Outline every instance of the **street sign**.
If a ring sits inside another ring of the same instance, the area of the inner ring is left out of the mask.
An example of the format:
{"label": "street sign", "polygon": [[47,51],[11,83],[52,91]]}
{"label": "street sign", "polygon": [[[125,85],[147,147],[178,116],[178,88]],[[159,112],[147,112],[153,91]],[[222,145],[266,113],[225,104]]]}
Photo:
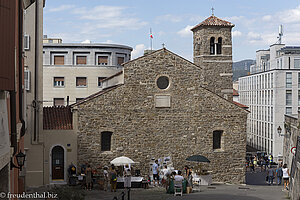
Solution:
{"label": "street sign", "polygon": [[291,152],[294,156],[296,152],[296,147],[292,147],[291,150]]}

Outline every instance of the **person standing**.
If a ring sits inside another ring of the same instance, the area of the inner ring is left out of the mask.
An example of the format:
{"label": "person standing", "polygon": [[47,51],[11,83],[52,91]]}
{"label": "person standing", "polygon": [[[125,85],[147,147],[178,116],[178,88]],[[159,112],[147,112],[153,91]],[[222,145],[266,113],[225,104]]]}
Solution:
{"label": "person standing", "polygon": [[155,187],[155,180],[157,180],[157,187],[159,184],[159,171],[158,160],[155,160],[155,162],[152,166],[153,176],[153,183]]}
{"label": "person standing", "polygon": [[284,164],[282,170],[283,174],[284,186],[284,191],[285,189],[288,190],[289,184],[289,178],[290,176],[288,167],[287,169],[287,164]]}
{"label": "person standing", "polygon": [[110,175],[110,180],[111,188],[111,192],[114,192],[112,191],[116,192],[117,180],[117,173],[115,169],[115,166],[113,165],[111,166]]}
{"label": "person standing", "polygon": [[164,185],[167,191],[168,188],[169,182],[170,173],[172,172],[168,169],[167,165],[166,164],[164,167],[164,169],[162,169],[162,176],[163,174],[162,185]]}
{"label": "person standing", "polygon": [[271,167],[273,166],[270,166],[267,171],[268,181],[268,185],[273,185],[273,181],[275,173],[274,168]]}
{"label": "person standing", "polygon": [[103,170],[104,182],[104,191],[107,191],[109,179],[108,174],[108,170],[107,172],[108,168],[107,166],[104,166]]}
{"label": "person standing", "polygon": [[277,184],[280,185],[281,185],[283,174],[282,167],[281,163],[278,168],[276,170]]}
{"label": "person standing", "polygon": [[124,188],[128,188],[127,189],[131,188],[131,170],[128,164],[126,164],[124,168],[124,173],[123,171],[124,179]]}
{"label": "person standing", "polygon": [[89,164],[88,163],[86,170],[86,188],[87,190],[91,190],[92,186],[92,170]]}

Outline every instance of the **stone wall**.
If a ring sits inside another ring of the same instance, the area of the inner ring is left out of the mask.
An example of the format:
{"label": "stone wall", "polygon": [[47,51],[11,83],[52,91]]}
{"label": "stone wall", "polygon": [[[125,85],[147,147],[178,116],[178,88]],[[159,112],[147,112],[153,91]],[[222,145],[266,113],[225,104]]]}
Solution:
{"label": "stone wall", "polygon": [[[293,117],[285,115],[285,127],[283,131],[285,135],[284,136],[284,142],[283,157],[284,163],[288,164],[289,171],[291,175],[290,180],[290,187],[289,194],[292,200],[299,200],[300,198],[300,155],[296,155],[300,153],[299,149],[295,155],[291,152],[291,148],[297,146],[297,141],[300,136],[300,132],[299,127],[300,129],[299,112],[298,114],[298,118]],[[299,148],[300,144],[298,144]]]}
{"label": "stone wall", "polygon": [[[204,79],[203,86],[216,93],[217,94],[230,100],[232,100],[232,46],[231,31],[231,27],[227,27],[213,26],[209,27],[205,26],[204,27],[200,27],[194,31],[193,39],[194,43],[194,63],[203,68],[202,75]],[[220,36],[222,39],[222,48],[221,54],[214,55],[210,55],[210,37],[215,37],[216,41]]]}
{"label": "stone wall", "polygon": [[[120,156],[127,156],[140,163],[137,167],[145,174],[149,174],[149,163],[152,158],[171,156],[175,169],[182,169],[186,164],[194,166],[198,165],[184,160],[191,155],[198,154],[206,156],[212,162],[203,166],[212,173],[214,181],[241,183],[245,181],[245,169],[244,162],[246,151],[246,121],[248,112],[209,91],[201,86],[202,81],[199,67],[165,49],[162,49],[124,64],[124,84],[108,92],[79,104],[75,104],[74,110],[78,118],[78,165],[87,161],[93,166],[106,165],[114,158]],[[101,131],[113,131],[112,138],[111,151],[101,152]],[[172,105],[168,108],[155,108],[155,95],[170,95]],[[221,149],[213,150],[213,134],[214,130],[223,130]],[[156,80],[161,74],[169,77],[170,83],[169,87],[163,91],[156,86]]]}

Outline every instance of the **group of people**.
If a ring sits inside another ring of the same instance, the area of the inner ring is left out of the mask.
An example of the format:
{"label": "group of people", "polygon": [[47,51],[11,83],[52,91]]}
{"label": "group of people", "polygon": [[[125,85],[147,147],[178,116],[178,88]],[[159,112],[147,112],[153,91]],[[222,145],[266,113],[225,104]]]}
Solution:
{"label": "group of people", "polygon": [[179,169],[176,173],[176,171],[172,171],[165,165],[163,169],[161,170],[159,170],[158,160],[157,159],[153,165],[152,164],[153,180],[153,185],[156,186],[160,186],[160,174],[162,178],[161,181],[161,186],[165,187],[167,191],[170,186],[171,181],[173,181],[177,183],[183,182],[185,179],[187,183],[186,187],[187,189],[187,193],[190,193],[192,190],[192,169],[186,165],[183,171],[183,173]]}
{"label": "group of people", "polygon": [[[117,174],[118,174],[115,166],[112,164],[109,170],[107,166],[104,166],[103,170],[104,182],[104,189],[106,192],[108,188],[108,184],[109,182],[111,186],[110,189],[111,192],[116,192],[117,184]],[[131,173],[132,169],[131,168],[127,163],[124,167],[123,173],[124,179],[124,188],[131,188]]]}
{"label": "group of people", "polygon": [[289,169],[287,168],[287,164],[284,164],[283,167],[281,163],[276,170],[270,166],[267,171],[267,175],[266,178],[268,182],[269,185],[273,185],[273,180],[276,176],[277,178],[277,184],[280,185],[282,184],[282,178],[284,182],[284,190],[288,190],[289,184],[289,177],[290,179]]}
{"label": "group of people", "polygon": [[261,171],[265,171],[267,168],[268,167],[273,163],[273,156],[271,155],[267,156],[262,156],[259,158],[256,156],[253,157],[248,160],[246,164],[248,165],[246,166],[250,168],[250,171],[255,172],[255,168],[258,167],[260,167]]}

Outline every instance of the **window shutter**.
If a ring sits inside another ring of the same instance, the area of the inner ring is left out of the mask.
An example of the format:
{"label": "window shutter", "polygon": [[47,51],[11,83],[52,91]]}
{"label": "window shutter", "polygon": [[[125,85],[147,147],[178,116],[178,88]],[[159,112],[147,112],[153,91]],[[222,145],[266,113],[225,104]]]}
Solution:
{"label": "window shutter", "polygon": [[54,106],[64,106],[64,98],[54,98]]}
{"label": "window shutter", "polygon": [[30,90],[30,85],[31,75],[30,77],[31,73],[29,70],[25,70],[24,73],[24,78],[25,90],[28,91]]}
{"label": "window shutter", "polygon": [[76,80],[76,86],[86,86],[86,77],[77,77]]}
{"label": "window shutter", "polygon": [[108,65],[108,57],[106,56],[99,56],[98,59],[98,65]]}
{"label": "window shutter", "polygon": [[77,56],[76,59],[76,64],[79,65],[85,65],[86,63],[86,56]]}
{"label": "window shutter", "polygon": [[64,81],[64,77],[54,77],[54,81]]}
{"label": "window shutter", "polygon": [[98,87],[102,87],[102,80],[106,78],[107,77],[98,77]]}
{"label": "window shutter", "polygon": [[120,64],[124,63],[124,57],[118,57],[118,65],[122,65]]}
{"label": "window shutter", "polygon": [[54,56],[54,65],[64,65],[64,56]]}
{"label": "window shutter", "polygon": [[28,35],[24,35],[24,45],[23,43],[24,47],[24,50],[30,50],[30,36]]}

